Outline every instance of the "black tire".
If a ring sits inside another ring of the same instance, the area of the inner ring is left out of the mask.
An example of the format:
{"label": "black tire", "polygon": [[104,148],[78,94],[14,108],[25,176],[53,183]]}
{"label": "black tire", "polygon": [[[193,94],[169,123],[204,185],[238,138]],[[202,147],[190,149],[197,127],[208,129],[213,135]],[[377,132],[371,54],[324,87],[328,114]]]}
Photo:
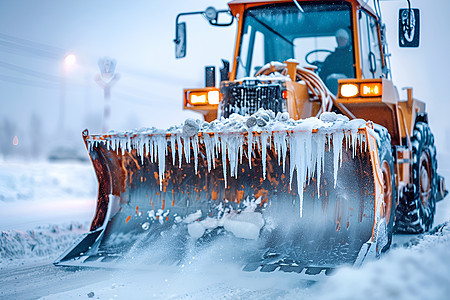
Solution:
{"label": "black tire", "polygon": [[387,251],[391,245],[394,228],[395,214],[397,202],[397,191],[395,178],[394,159],[392,151],[391,138],[386,128],[376,125],[374,128],[378,135],[377,143],[380,165],[383,173],[384,189],[384,198],[385,202],[383,206],[383,216],[386,216],[387,227],[386,227],[388,239],[387,244],[383,247],[382,252]]}
{"label": "black tire", "polygon": [[434,143],[434,137],[428,125],[423,122],[417,122],[414,127],[413,134],[411,139],[412,149],[412,155],[413,187],[406,191],[400,201],[396,216],[396,231],[403,233],[421,233],[427,231],[432,228],[436,206],[437,191],[438,183],[437,169],[436,150]]}

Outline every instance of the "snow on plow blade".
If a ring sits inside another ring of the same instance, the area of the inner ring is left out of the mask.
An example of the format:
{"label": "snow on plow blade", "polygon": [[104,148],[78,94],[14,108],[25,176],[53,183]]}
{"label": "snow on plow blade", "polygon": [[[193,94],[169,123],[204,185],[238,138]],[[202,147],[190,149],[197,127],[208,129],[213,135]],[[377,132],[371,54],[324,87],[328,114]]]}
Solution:
{"label": "snow on plow blade", "polygon": [[357,126],[350,121],[346,126],[298,126],[291,130],[228,132],[201,132],[190,137],[180,133],[155,133],[141,132],[106,135],[89,135],[86,130],[83,134],[99,183],[99,188],[96,213],[91,225],[91,231],[82,237],[56,261],[56,265],[101,266],[104,262],[119,260],[138,247],[140,253],[156,251],[161,236],[170,236],[169,257],[174,261],[182,261],[188,243],[205,244],[219,237],[235,240],[237,247],[243,247],[247,250],[241,258],[245,270],[271,271],[277,269],[314,274],[341,264],[360,264],[366,256],[377,254],[379,235],[382,192],[375,134],[366,124]]}

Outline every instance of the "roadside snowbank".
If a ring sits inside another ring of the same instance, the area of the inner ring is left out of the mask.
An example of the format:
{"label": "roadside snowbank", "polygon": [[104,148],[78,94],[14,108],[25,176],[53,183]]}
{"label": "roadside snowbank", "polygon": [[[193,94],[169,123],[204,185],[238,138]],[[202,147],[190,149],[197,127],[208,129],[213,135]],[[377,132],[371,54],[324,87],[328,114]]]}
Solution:
{"label": "roadside snowbank", "polygon": [[50,198],[61,198],[88,197],[95,196],[97,187],[95,175],[93,168],[90,164],[69,162],[63,163],[52,163],[44,161],[27,163],[10,161],[4,161],[0,163],[0,202],[11,202],[23,200],[28,201],[35,200],[44,201]]}
{"label": "roadside snowbank", "polygon": [[83,222],[91,220],[95,210],[97,190],[97,182],[94,170],[91,164],[71,162],[61,162],[55,163],[44,161],[33,162],[4,161],[0,163],[0,232],[6,230],[16,230],[25,231],[44,224],[62,224],[74,221]]}
{"label": "roadside snowbank", "polygon": [[45,258],[54,259],[61,254],[82,234],[88,231],[88,223],[83,224],[74,222],[76,223],[57,225],[48,225],[40,226],[34,229],[25,231],[8,230],[0,232],[0,267],[4,267],[30,261],[37,258]]}
{"label": "roadside snowbank", "polygon": [[69,247],[77,237],[89,230],[89,222],[92,218],[95,210],[97,183],[93,167],[89,164],[70,162],[61,162],[53,163],[45,161],[32,162],[6,161],[0,161],[0,267],[10,266],[43,258],[54,259]]}

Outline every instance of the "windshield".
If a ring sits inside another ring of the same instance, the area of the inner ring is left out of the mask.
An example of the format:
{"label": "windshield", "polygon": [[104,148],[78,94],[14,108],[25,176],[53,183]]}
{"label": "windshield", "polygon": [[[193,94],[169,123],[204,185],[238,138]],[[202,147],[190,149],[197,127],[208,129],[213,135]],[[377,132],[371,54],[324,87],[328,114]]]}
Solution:
{"label": "windshield", "polygon": [[269,5],[248,9],[244,15],[244,24],[239,52],[236,79],[253,75],[264,65],[272,61],[282,62],[288,59],[293,58],[297,60],[301,66],[315,65],[320,76],[326,82],[330,77],[349,78],[355,77],[352,33],[351,6],[348,2],[320,3],[316,2],[301,2],[302,12],[293,2],[283,5]]}

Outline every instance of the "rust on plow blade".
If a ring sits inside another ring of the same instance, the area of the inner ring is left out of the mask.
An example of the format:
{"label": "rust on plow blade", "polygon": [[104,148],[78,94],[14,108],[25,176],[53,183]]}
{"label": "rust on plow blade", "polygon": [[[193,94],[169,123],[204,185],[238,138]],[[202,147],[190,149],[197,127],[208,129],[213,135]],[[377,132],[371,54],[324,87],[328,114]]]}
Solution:
{"label": "rust on plow blade", "polygon": [[[89,135],[85,130],[84,137],[99,183],[97,206],[90,232],[83,236],[54,263],[58,265],[86,265],[121,259],[138,247],[140,252],[153,252],[161,236],[171,240],[167,256],[176,261],[182,261],[188,241],[195,241],[195,245],[204,245],[218,237],[236,241],[236,247],[245,247],[244,253],[240,258],[246,270],[272,271],[278,267],[282,270],[299,272],[308,267],[311,273],[343,264],[360,264],[369,253],[378,253],[377,236],[379,225],[382,195],[376,140],[370,128],[366,127],[355,131],[317,129],[312,132],[201,133],[192,137],[186,137],[181,134],[151,134]],[[243,226],[225,226],[223,222],[247,211],[250,203],[252,216],[259,215],[264,222],[258,227],[254,221],[232,223]],[[249,229],[256,230],[256,238],[239,233]],[[207,221],[215,220],[215,226],[207,226]],[[191,229],[200,227],[201,231],[193,234]]]}

